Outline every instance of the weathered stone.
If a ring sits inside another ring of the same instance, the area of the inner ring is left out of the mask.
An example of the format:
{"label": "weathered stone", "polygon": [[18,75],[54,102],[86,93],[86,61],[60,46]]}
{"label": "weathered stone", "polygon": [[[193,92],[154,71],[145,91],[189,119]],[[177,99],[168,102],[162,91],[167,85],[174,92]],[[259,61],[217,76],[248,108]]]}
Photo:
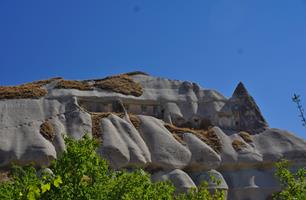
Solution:
{"label": "weathered stone", "polygon": [[274,174],[274,170],[270,168],[263,170],[259,169],[255,168],[244,169],[230,170],[221,171],[229,187],[229,199],[236,199],[240,200],[249,199],[255,200],[260,199],[264,200],[271,194],[274,192],[279,191],[280,187],[278,182],[276,180]]}
{"label": "weathered stone", "polygon": [[177,169],[173,170],[165,171],[161,171],[152,175],[152,177],[151,177],[153,182],[162,181],[171,181],[175,187],[176,189],[176,193],[179,193],[186,192],[190,189],[192,188],[196,188],[196,186],[188,174],[181,170]]}
{"label": "weathered stone", "polygon": [[303,139],[297,137],[292,133],[283,130],[277,129],[269,129],[259,134],[254,136],[254,142],[258,151],[262,154],[264,162],[275,162],[281,159],[287,159],[294,162],[299,163],[306,163],[306,141]]}
{"label": "weathered stone", "polygon": [[209,169],[214,169],[218,168],[221,162],[221,157],[209,146],[194,135],[190,133],[186,133],[183,135],[183,139],[186,143],[189,149],[192,154],[191,160],[188,166],[192,171],[202,170]]}
{"label": "weathered stone", "polygon": [[111,166],[117,168],[129,166],[143,167],[148,163],[146,162],[151,162],[151,156],[149,151],[145,143],[142,139],[140,135],[132,124],[122,119],[117,116],[111,114],[107,118],[103,119],[101,124],[103,132],[102,139],[103,137],[103,142],[100,151],[103,157],[111,161],[110,162]]}
{"label": "weathered stone", "polygon": [[149,149],[151,153],[152,165],[166,169],[180,169],[186,167],[190,161],[191,157],[191,153],[188,148],[182,145],[177,141],[174,138],[168,130],[164,126],[163,122],[159,120],[152,117],[146,116],[139,116],[141,122],[140,131],[141,134]]}
{"label": "weathered stone", "polygon": [[190,175],[191,177],[194,181],[197,186],[199,186],[205,182],[206,183],[208,183],[208,188],[211,193],[213,193],[215,189],[222,190],[223,190],[225,194],[225,198],[227,198],[229,188],[226,182],[221,173],[215,170],[211,170],[207,171],[200,171],[192,172]]}
{"label": "weathered stone", "polygon": [[[294,168],[306,165],[306,140],[297,137],[293,134],[279,129],[270,129],[254,100],[241,82],[240,82],[229,100],[215,90],[205,89],[194,83],[149,76],[143,73],[137,72],[105,79],[78,81],[65,81],[57,78],[28,84],[27,88],[21,87],[23,94],[18,94],[19,87],[3,88],[0,102],[0,167],[9,166],[13,161],[24,165],[33,162],[38,166],[47,166],[65,150],[63,135],[79,139],[86,133],[91,137],[96,137],[102,142],[98,152],[107,160],[114,169],[125,168],[143,167],[153,173],[159,170],[163,170],[152,177],[157,180],[172,180],[180,193],[190,188],[205,180],[210,169],[217,169],[223,176],[223,190],[227,184],[229,199],[250,199],[263,200],[280,188],[274,177],[273,165],[280,159],[284,158],[290,160]],[[40,132],[41,125],[45,122],[52,124],[52,134],[42,136]],[[174,134],[165,129],[165,121],[170,126],[174,125],[181,130],[190,130]],[[25,94],[34,84],[36,90],[29,95]],[[213,132],[212,138],[207,138],[208,129]],[[194,181],[194,183],[184,171],[188,172]],[[211,189],[219,187],[210,183]],[[36,93],[42,89],[45,93]],[[218,148],[214,148],[214,144],[218,144]],[[240,131],[245,131],[251,134],[242,133]]]}
{"label": "weathered stone", "polygon": [[251,133],[259,133],[269,126],[268,125],[261,113],[260,110],[252,96],[250,96],[244,85],[240,82],[236,88],[232,96],[226,103],[222,108],[217,115],[217,120],[219,121],[218,125],[223,128],[228,129],[239,131],[247,131]]}

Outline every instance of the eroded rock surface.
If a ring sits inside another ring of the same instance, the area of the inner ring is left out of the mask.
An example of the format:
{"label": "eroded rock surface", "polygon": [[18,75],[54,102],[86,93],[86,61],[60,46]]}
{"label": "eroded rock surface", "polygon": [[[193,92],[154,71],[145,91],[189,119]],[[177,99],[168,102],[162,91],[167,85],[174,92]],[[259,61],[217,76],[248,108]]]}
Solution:
{"label": "eroded rock surface", "polygon": [[[250,95],[242,83],[238,84],[232,96],[228,99],[221,94],[214,90],[205,89],[194,83],[160,78],[137,72],[103,79],[79,81],[65,81],[60,78],[46,80],[9,88],[1,87],[0,100],[0,167],[5,167],[14,162],[22,164],[34,162],[39,166],[48,166],[65,148],[63,134],[79,140],[85,133],[98,138],[101,142],[99,149],[100,155],[109,161],[111,166],[115,169],[141,167],[153,174],[152,179],[156,181],[161,180],[169,180],[173,182],[179,192],[186,192],[189,188],[198,186],[202,181],[210,181],[208,177],[213,174],[221,181],[221,185],[217,186],[209,182],[211,189],[216,188],[228,190],[228,199],[250,199],[263,200],[272,193],[279,190],[279,186],[274,177],[274,163],[283,158],[290,160],[297,167],[306,165],[306,142],[292,133],[282,130],[269,128],[255,101]],[[181,127],[178,134],[168,130],[170,124],[170,128]],[[32,87],[45,93],[27,93]],[[205,134],[209,130],[212,134]]]}
{"label": "eroded rock surface", "polygon": [[171,181],[176,188],[176,192],[179,193],[186,192],[190,189],[192,188],[196,188],[196,186],[195,184],[188,174],[181,170],[177,169],[174,170],[162,171],[156,173],[152,175],[152,179],[154,182],[161,181]]}

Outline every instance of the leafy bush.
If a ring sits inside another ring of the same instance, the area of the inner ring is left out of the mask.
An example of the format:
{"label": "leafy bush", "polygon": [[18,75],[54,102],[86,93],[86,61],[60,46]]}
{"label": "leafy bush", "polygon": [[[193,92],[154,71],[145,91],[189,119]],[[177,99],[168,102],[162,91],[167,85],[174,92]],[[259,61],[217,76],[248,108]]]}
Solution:
{"label": "leafy bush", "polygon": [[31,166],[22,167],[14,166],[11,171],[12,180],[11,180],[0,185],[0,199],[8,199],[6,200],[14,199],[18,199],[22,200],[26,199],[31,200],[39,199],[43,194],[47,192],[53,188],[58,188],[61,183],[61,178],[58,176],[54,176],[50,174],[46,173],[42,173],[40,178],[36,173],[36,169]]}
{"label": "leafy bush", "polygon": [[65,139],[67,149],[50,167],[54,174],[46,173],[39,175],[34,167],[29,166],[25,167],[14,167],[11,176],[11,181],[0,184],[0,199],[15,200],[19,200],[28,199],[33,200],[37,199],[52,200],[56,199],[79,200],[95,199],[100,200],[172,200],[172,199],[183,200],[187,199],[190,200],[204,199],[211,200],[220,200],[224,199],[224,192],[220,190],[215,190],[213,195],[210,194],[207,183],[203,183],[197,192],[196,187],[187,194],[183,194],[175,195],[175,187],[169,182],[162,182],[152,183],[149,174],[140,169],[133,172],[119,171],[114,171],[108,167],[106,161],[101,158],[96,152],[98,145],[97,141],[86,136],[81,140],[76,141],[69,138]]}
{"label": "leafy bush", "polygon": [[[224,191],[219,189],[215,189],[211,192],[206,188],[208,188],[208,184],[207,182],[203,182],[198,188],[198,190],[197,190],[194,188],[192,188],[189,192],[184,194],[180,194],[177,198],[177,200],[224,200],[225,198],[225,193]],[[222,184],[212,176],[212,178],[211,176],[212,181],[217,183],[217,185]]]}
{"label": "leafy bush", "polygon": [[287,160],[283,160],[280,162],[276,163],[276,170],[275,174],[279,180],[281,185],[281,191],[273,195],[274,199],[279,200],[305,200],[306,198],[306,170],[305,168],[301,168],[295,173],[290,172],[289,169],[289,163]]}

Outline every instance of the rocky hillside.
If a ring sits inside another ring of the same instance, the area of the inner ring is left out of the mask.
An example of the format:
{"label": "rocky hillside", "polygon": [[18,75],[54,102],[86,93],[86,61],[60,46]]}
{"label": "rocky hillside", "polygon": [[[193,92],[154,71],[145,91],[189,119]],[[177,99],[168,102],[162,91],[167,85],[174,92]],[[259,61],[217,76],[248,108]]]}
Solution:
{"label": "rocky hillside", "polygon": [[110,162],[111,166],[116,169],[123,168],[132,169],[136,167],[142,167],[151,173],[153,181],[164,180],[171,180],[179,193],[199,184],[202,180],[207,180],[210,174],[216,174],[222,182],[220,186],[210,183],[211,188],[217,187],[228,191],[228,199],[242,200],[247,199],[261,200],[266,198],[273,192],[279,190],[279,186],[274,177],[273,164],[282,158],[288,159],[297,167],[306,165],[306,141],[289,132],[269,127],[255,102],[241,82],[240,82],[229,99],[214,90],[206,89],[194,83],[149,76],[142,72],[133,72],[100,79],[79,81],[57,78],[29,83],[18,86],[0,87],[0,167],[6,167],[13,163],[25,164],[33,162],[38,166],[48,166],[65,148],[63,139],[64,135],[79,139],[86,133],[100,140],[99,154]]}

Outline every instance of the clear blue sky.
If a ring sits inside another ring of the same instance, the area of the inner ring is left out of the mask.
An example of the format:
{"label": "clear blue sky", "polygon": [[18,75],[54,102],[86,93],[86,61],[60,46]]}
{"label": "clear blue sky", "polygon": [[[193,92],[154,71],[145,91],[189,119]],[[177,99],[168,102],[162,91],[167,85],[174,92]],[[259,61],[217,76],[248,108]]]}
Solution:
{"label": "clear blue sky", "polygon": [[289,130],[306,139],[305,129],[299,121],[297,109],[290,99],[294,92],[301,94],[303,103],[306,107],[306,0],[164,0],[55,0],[0,0],[0,85],[11,85],[56,76],[60,76],[70,79],[86,79],[137,70],[145,71],[153,75],[196,82],[206,88],[215,88],[229,98],[239,80],[243,81],[259,105],[265,117],[271,126]]}

